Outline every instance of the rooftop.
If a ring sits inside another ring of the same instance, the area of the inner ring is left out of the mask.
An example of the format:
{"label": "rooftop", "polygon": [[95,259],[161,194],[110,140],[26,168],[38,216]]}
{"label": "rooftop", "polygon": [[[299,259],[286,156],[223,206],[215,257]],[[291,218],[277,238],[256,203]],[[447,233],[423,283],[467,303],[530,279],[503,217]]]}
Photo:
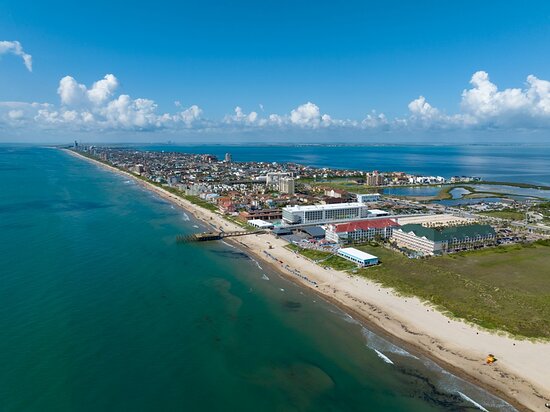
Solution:
{"label": "rooftop", "polygon": [[248,223],[259,227],[262,228],[262,227],[269,228],[273,227],[273,224],[269,222],[264,221],[260,219],[250,219],[252,220],[248,220]]}
{"label": "rooftop", "polygon": [[364,203],[354,202],[349,203],[338,203],[334,204],[314,205],[301,205],[289,206],[282,209],[292,212],[311,211],[329,210],[332,209],[350,208],[365,207]]}
{"label": "rooftop", "polygon": [[495,235],[495,230],[489,225],[476,224],[439,228],[430,228],[417,224],[406,224],[399,229],[406,233],[413,232],[416,236],[423,237],[435,242],[446,241],[456,239],[473,238],[480,236]]}
{"label": "rooftop", "polygon": [[381,229],[387,227],[397,227],[400,225],[393,220],[389,219],[372,219],[370,220],[365,220],[357,221],[335,225],[336,226],[335,231],[338,233],[355,231],[356,230]]}
{"label": "rooftop", "polygon": [[325,233],[325,231],[322,227],[316,226],[312,226],[314,227],[306,227],[302,229],[302,231],[313,237],[324,237]]}
{"label": "rooftop", "polygon": [[388,212],[380,209],[369,209],[369,214],[385,215],[389,214]]}
{"label": "rooftop", "polygon": [[339,249],[339,252],[344,253],[362,260],[379,259],[375,256],[357,249],[353,248],[349,247],[351,248],[343,248]]}

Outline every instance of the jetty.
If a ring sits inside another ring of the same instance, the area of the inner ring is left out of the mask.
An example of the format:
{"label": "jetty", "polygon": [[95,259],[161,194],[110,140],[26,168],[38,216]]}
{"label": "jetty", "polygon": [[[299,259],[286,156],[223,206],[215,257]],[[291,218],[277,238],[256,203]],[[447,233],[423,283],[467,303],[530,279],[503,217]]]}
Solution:
{"label": "jetty", "polygon": [[260,229],[261,230],[245,231],[231,231],[227,232],[223,231],[218,231],[197,233],[188,235],[178,235],[176,238],[176,242],[180,243],[199,242],[211,241],[215,240],[219,240],[230,237],[234,237],[257,234],[261,234],[266,233],[266,230]]}

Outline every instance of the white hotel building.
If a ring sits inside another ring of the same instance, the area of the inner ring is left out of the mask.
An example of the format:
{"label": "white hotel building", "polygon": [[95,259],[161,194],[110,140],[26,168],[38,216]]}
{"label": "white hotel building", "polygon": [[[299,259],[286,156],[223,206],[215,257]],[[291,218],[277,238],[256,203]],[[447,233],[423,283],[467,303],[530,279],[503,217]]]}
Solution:
{"label": "white hotel building", "polygon": [[368,206],[362,203],[354,202],[356,203],[344,203],[320,205],[294,206],[284,207],[282,210],[282,216],[284,221],[289,224],[320,224],[332,222],[340,222],[370,217],[373,215],[369,213]]}

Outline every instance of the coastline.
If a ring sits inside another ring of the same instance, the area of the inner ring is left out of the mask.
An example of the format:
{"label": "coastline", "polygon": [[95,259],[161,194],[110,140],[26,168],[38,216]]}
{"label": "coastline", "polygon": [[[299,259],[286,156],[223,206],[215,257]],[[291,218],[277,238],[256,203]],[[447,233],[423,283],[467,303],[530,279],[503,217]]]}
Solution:
{"label": "coastline", "polygon": [[[266,234],[246,236],[238,239],[226,240],[265,263],[285,277],[314,291],[375,331],[390,338],[411,351],[423,354],[454,374],[483,388],[507,401],[520,410],[544,410],[544,395],[550,394],[550,343],[539,343],[496,335],[454,319],[449,318],[417,299],[399,296],[390,289],[384,288],[363,278],[353,277],[345,273],[323,268],[285,248],[286,242]],[[87,160],[109,170],[132,178],[142,186],[184,209],[206,224],[230,230],[242,230],[242,228],[224,219],[221,215],[211,212],[131,174],[96,160],[68,150],[63,150],[71,155]],[[318,289],[303,279],[285,271],[285,264],[318,283]],[[484,359],[488,353],[495,353],[499,361],[494,366],[485,366]],[[264,251],[268,251],[278,262],[266,256]]]}

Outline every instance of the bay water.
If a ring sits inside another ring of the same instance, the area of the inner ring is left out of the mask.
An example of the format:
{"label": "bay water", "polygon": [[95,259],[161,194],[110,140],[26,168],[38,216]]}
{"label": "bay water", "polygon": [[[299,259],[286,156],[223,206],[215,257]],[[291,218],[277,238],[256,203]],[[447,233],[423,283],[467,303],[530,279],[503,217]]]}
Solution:
{"label": "bay water", "polygon": [[223,160],[225,152],[231,153],[234,161],[292,162],[311,166],[370,171],[374,170],[385,171],[399,171],[430,176],[441,176],[448,178],[455,176],[477,176],[487,180],[526,183],[550,186],[550,144],[545,144],[437,145],[351,145],[347,144],[319,145],[287,145],[223,145],[156,145],[133,146],[141,150],[176,151],[191,153],[211,153]]}

